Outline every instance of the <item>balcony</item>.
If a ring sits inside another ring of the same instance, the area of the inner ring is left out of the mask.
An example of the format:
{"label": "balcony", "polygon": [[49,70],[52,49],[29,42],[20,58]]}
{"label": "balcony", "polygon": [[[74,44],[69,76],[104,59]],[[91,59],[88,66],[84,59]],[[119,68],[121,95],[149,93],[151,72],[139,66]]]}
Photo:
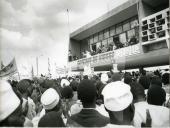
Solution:
{"label": "balcony", "polygon": [[108,52],[95,55],[88,58],[83,58],[75,61],[69,62],[68,66],[72,69],[70,70],[81,70],[83,69],[85,65],[91,65],[91,67],[95,67],[108,65],[112,65],[114,63],[118,63],[119,61],[120,60],[125,61],[126,57],[128,57],[138,54],[142,53],[140,51],[140,44],[135,44],[137,45],[134,45],[126,47],[119,49],[113,50],[115,51],[110,51]]}

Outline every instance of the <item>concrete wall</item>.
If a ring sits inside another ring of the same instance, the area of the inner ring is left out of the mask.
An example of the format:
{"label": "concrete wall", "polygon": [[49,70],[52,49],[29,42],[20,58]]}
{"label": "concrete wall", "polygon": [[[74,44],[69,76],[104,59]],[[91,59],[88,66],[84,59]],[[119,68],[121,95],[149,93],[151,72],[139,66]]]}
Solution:
{"label": "concrete wall", "polygon": [[156,10],[152,8],[152,7],[148,5],[143,2],[141,1],[143,0],[140,0],[139,5],[140,14],[140,18],[143,18],[150,15],[157,12],[156,11]]}
{"label": "concrete wall", "polygon": [[71,50],[73,56],[75,56],[76,55],[79,59],[80,57],[80,42],[76,40],[72,39],[70,39],[69,50]]}

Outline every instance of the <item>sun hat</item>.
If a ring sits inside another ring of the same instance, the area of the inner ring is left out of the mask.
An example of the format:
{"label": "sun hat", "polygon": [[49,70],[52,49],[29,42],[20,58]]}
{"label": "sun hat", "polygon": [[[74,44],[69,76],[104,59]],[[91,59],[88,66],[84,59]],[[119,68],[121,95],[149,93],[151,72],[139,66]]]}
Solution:
{"label": "sun hat", "polygon": [[44,108],[47,110],[53,109],[59,102],[60,98],[56,90],[52,88],[47,89],[42,95],[41,98],[41,102]]}
{"label": "sun hat", "polygon": [[121,81],[115,81],[117,82],[112,82],[106,85],[103,90],[102,93],[102,94],[104,97],[104,104],[107,109],[111,111],[121,111],[128,107],[132,102],[133,98],[132,94],[130,90],[130,86]]}
{"label": "sun hat", "polygon": [[5,119],[17,109],[20,104],[20,100],[17,96],[13,90],[11,86],[8,82],[4,80],[0,80],[0,121],[4,120]]}

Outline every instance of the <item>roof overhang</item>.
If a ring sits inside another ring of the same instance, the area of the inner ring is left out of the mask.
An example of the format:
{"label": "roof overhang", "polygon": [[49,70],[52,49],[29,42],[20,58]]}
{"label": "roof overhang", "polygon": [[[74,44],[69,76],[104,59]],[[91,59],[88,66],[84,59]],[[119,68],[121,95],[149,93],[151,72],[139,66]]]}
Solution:
{"label": "roof overhang", "polygon": [[138,0],[130,0],[125,3],[117,7],[100,17],[86,25],[73,32],[70,34],[70,38],[78,40],[81,40],[90,36],[107,28],[118,23],[136,15],[138,15],[137,8],[137,6]]}

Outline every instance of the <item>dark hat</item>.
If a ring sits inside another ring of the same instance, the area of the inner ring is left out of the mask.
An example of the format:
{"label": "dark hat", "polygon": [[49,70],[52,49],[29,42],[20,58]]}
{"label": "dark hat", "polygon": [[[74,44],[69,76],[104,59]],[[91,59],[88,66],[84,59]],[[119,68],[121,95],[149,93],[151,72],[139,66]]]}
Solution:
{"label": "dark hat", "polygon": [[53,112],[49,112],[44,115],[40,120],[38,124],[38,127],[65,127],[65,125],[62,118],[61,119],[61,114],[59,112],[51,111]]}
{"label": "dark hat", "polygon": [[158,86],[153,86],[149,88],[147,94],[147,102],[150,104],[157,105],[161,105],[159,106],[163,105],[164,101],[165,103],[166,97],[166,92],[164,91],[165,90]]}
{"label": "dark hat", "polygon": [[90,80],[82,80],[80,83],[79,87],[78,85],[78,91],[77,89],[78,94],[78,98],[83,102],[81,103],[92,103],[96,97],[96,86],[95,88],[94,82],[93,82]]}

